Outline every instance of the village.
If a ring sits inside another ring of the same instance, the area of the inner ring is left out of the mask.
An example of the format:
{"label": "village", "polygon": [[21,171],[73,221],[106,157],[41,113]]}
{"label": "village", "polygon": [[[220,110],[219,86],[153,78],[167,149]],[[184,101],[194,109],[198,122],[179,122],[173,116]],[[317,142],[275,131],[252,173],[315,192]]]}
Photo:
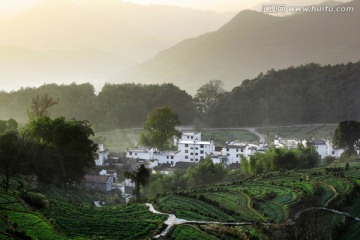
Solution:
{"label": "village", "polygon": [[303,140],[275,138],[272,143],[260,142],[256,143],[252,143],[233,141],[228,142],[222,147],[216,147],[214,140],[204,140],[200,131],[191,131],[187,130],[182,132],[180,137],[174,136],[172,150],[162,150],[149,146],[141,146],[129,147],[126,152],[116,156],[108,151],[101,143],[97,152],[97,159],[95,160],[96,170],[91,174],[85,175],[85,190],[107,192],[120,191],[123,199],[127,203],[132,197],[135,185],[131,180],[124,177],[124,172],[138,167],[142,164],[153,173],[170,174],[175,171],[183,171],[189,167],[193,166],[205,159],[208,158],[215,164],[221,164],[229,168],[238,167],[243,159],[249,160],[251,156],[257,153],[263,153],[270,148],[285,148],[289,149],[301,146],[314,148],[322,159],[330,156],[338,159],[344,151],[344,149],[336,149],[333,145],[331,141],[322,139]]}

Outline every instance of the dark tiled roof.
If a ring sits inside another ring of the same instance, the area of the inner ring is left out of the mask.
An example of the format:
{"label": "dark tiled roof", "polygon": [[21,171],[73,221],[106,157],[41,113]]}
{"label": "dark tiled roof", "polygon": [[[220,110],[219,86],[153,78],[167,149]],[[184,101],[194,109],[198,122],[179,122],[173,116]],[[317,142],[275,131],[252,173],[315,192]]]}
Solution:
{"label": "dark tiled roof", "polygon": [[89,182],[102,183],[106,183],[108,179],[109,176],[95,175],[85,175],[85,182]]}

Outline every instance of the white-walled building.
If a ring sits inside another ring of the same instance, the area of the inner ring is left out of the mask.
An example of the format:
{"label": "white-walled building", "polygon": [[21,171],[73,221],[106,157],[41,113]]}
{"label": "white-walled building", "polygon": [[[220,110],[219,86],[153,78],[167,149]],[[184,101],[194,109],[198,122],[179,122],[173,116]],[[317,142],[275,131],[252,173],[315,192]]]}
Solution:
{"label": "white-walled building", "polygon": [[158,150],[156,148],[140,146],[138,146],[134,148],[129,148],[127,149],[126,158],[136,159],[143,160],[150,160],[154,159],[154,152]]}
{"label": "white-walled building", "polygon": [[157,151],[153,153],[153,158],[157,160],[159,164],[170,164],[173,166],[178,162],[181,160],[180,157],[179,151]]}
{"label": "white-walled building", "polygon": [[181,137],[177,144],[179,153],[180,155],[180,161],[185,162],[198,162],[204,159],[208,156],[212,155],[215,151],[215,146],[214,141],[202,141],[200,132],[184,132]]}
{"label": "white-walled building", "polygon": [[337,158],[341,156],[341,155],[344,151],[344,149],[335,149],[331,141],[320,140],[306,141],[306,140],[303,142],[305,146],[313,146],[321,157],[323,159],[327,156],[332,156]]}
{"label": "white-walled building", "polygon": [[98,156],[96,160],[95,161],[95,165],[98,166],[104,166],[105,161],[109,158],[108,157],[109,152],[106,150],[105,150],[103,145],[99,143],[97,153]]}
{"label": "white-walled building", "polygon": [[170,164],[174,166],[179,162],[198,162],[213,154],[215,150],[215,146],[214,141],[202,141],[200,132],[183,132],[180,139],[174,139],[174,143],[177,147],[177,151],[159,151],[158,149],[150,147],[138,147],[127,150],[126,156],[127,158],[143,160],[157,160],[159,164]]}

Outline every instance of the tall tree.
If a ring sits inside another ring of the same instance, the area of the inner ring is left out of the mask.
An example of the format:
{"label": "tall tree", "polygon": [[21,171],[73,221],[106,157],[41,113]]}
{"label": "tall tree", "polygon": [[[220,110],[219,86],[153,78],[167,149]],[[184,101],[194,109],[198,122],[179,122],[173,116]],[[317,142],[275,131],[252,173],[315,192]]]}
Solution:
{"label": "tall tree", "polygon": [[25,142],[20,135],[16,132],[7,132],[0,136],[0,171],[3,176],[3,182],[2,182],[5,192],[8,192],[9,189],[10,179],[19,172],[23,162],[24,162],[24,156]]}
{"label": "tall tree", "polygon": [[156,147],[160,149],[164,149],[168,147],[168,142],[171,137],[175,135],[179,135],[179,132],[174,128],[180,124],[178,117],[173,108],[167,106],[162,107],[158,107],[148,114],[144,127],[146,131],[141,137],[141,143],[144,145],[152,146]]}
{"label": "tall tree", "polygon": [[33,97],[32,102],[30,107],[31,108],[27,110],[29,119],[34,119],[42,117],[48,116],[48,109],[57,104],[58,104],[58,100],[56,100],[52,97],[47,94],[44,95],[40,97],[38,94],[34,99]]}
{"label": "tall tree", "polygon": [[143,164],[135,170],[133,171],[126,171],[125,173],[125,177],[132,180],[135,184],[135,191],[136,199],[139,200],[140,200],[141,194],[141,186],[146,186],[150,178],[150,174],[149,170],[147,170]]}
{"label": "tall tree", "polygon": [[194,102],[197,110],[203,116],[207,114],[208,110],[211,106],[211,105],[215,103],[219,96],[225,92],[224,88],[223,87],[223,82],[220,80],[212,80],[207,83],[198,89],[196,94],[194,98]]}
{"label": "tall tree", "polygon": [[53,144],[61,157],[65,172],[65,177],[63,181],[67,184],[81,181],[85,173],[85,169],[94,167],[94,159],[97,149],[97,145],[89,138],[94,135],[91,125],[86,121],[68,120],[62,117],[57,118],[53,120],[47,117],[41,117],[30,122],[24,129],[23,134],[26,138],[37,143],[47,142],[50,146],[42,146],[47,148],[48,150]]}
{"label": "tall tree", "polygon": [[350,120],[352,121],[344,121],[340,122],[337,128],[336,128],[333,140],[335,147],[340,148],[345,148],[348,150],[349,154],[354,154],[356,153],[355,148],[360,146],[360,123],[356,121]]}

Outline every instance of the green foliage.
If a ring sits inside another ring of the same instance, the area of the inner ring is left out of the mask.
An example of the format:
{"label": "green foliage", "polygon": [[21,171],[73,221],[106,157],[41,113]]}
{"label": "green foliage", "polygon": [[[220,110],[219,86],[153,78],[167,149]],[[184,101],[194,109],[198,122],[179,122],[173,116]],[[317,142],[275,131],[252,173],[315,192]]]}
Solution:
{"label": "green foliage", "polygon": [[16,131],[18,128],[18,124],[14,119],[10,119],[6,121],[2,120],[0,120],[0,135],[6,132],[7,131]]}
{"label": "green foliage", "polygon": [[198,164],[194,167],[187,170],[186,175],[190,180],[192,185],[196,186],[215,183],[220,181],[225,177],[226,173],[226,169],[225,169],[223,164],[215,164],[211,161],[212,160],[208,158]]}
{"label": "green foliage", "polygon": [[135,193],[137,200],[140,200],[141,194],[141,186],[145,186],[147,185],[150,178],[150,172],[149,170],[145,168],[144,164],[142,164],[142,165],[135,170],[136,171],[129,172],[125,172],[125,177],[132,180],[135,184]]}
{"label": "green foliage", "polygon": [[[68,183],[81,181],[85,173],[85,168],[90,168],[94,166],[94,157],[97,150],[97,145],[89,138],[95,134],[87,121],[67,120],[63,117],[57,118],[53,120],[47,117],[42,117],[32,121],[23,129],[23,134],[27,140],[34,143],[32,150],[31,148],[32,157],[35,158],[38,164],[34,167],[35,171],[41,174],[41,171],[47,168],[51,171],[57,172],[56,180],[62,177],[61,181],[63,183]],[[38,166],[45,161],[51,161],[51,163],[46,163],[48,167]],[[52,180],[47,177],[45,177],[47,182]]]}
{"label": "green foliage", "polygon": [[213,126],[222,127],[275,125],[319,123],[338,122],[350,117],[353,119],[360,119],[360,112],[358,106],[360,101],[357,95],[360,88],[359,78],[360,74],[359,68],[360,63],[349,63],[332,66],[329,65],[323,66],[316,64],[310,64],[298,67],[292,67],[282,70],[275,71],[271,70],[264,74],[261,74],[254,79],[243,81],[241,86],[235,87],[232,91],[221,96],[215,104],[209,109],[207,117],[208,122]]}
{"label": "green foliage", "polygon": [[207,114],[208,110],[225,91],[223,87],[223,84],[221,80],[212,80],[207,83],[198,89],[196,94],[194,98],[194,103],[197,110],[199,114],[204,118]]}
{"label": "green foliage", "polygon": [[174,109],[168,106],[158,107],[148,114],[146,121],[144,124],[144,128],[146,131],[141,137],[141,143],[146,146],[152,146],[161,149],[169,148],[168,142],[171,137],[175,135],[179,135],[179,132],[174,128],[180,124],[178,117]]}
{"label": "green foliage", "polygon": [[360,122],[354,121],[341,121],[335,131],[335,134],[333,138],[333,142],[335,147],[340,148],[346,148],[348,152],[349,155],[356,154],[355,149],[355,147],[359,147],[360,141],[359,143],[360,135]]}
{"label": "green foliage", "polygon": [[17,174],[23,166],[25,159],[25,142],[23,138],[16,132],[12,131],[13,132],[7,132],[0,136],[0,174],[4,176],[2,183],[3,187],[6,192],[9,190],[10,178]]}
{"label": "green foliage", "polygon": [[317,153],[315,149],[307,147],[306,148],[299,145],[297,149],[287,149],[283,148],[275,149],[270,149],[263,153],[256,153],[250,157],[250,161],[248,161],[244,158],[241,159],[241,168],[243,172],[251,174],[257,174],[266,173],[272,171],[302,169],[314,168],[320,162],[320,157]]}
{"label": "green foliage", "polygon": [[215,240],[218,239],[214,237],[206,234],[206,233],[199,230],[196,230],[194,227],[186,225],[179,225],[175,227],[171,234],[171,238],[177,240],[195,240],[199,239],[206,240]]}
{"label": "green foliage", "polygon": [[151,85],[133,84],[106,84],[96,96],[94,87],[90,83],[80,84],[73,84],[67,85],[46,84],[38,88],[24,88],[10,93],[0,92],[1,105],[0,106],[0,115],[4,118],[13,118],[24,124],[28,119],[25,109],[32,101],[37,96],[41,96],[48,95],[60,102],[53,106],[49,112],[49,116],[53,118],[63,116],[69,119],[73,118],[81,120],[85,119],[91,122],[97,132],[104,131],[142,126],[146,118],[146,114],[156,107],[163,105],[168,105],[173,107],[179,115],[180,121],[185,124],[192,124],[196,114],[191,95],[172,84]]}

